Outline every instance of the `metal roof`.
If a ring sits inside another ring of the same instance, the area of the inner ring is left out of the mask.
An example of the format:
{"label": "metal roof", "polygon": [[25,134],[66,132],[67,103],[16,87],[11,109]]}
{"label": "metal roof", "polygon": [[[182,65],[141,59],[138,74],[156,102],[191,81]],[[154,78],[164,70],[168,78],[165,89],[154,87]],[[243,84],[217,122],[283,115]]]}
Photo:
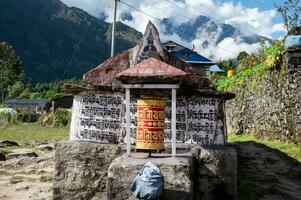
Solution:
{"label": "metal roof", "polygon": [[117,75],[116,77],[120,79],[131,78],[147,78],[151,77],[155,79],[158,78],[172,78],[179,77],[187,75],[187,73],[170,65],[155,58],[151,57],[138,64],[118,74]]}
{"label": "metal roof", "polygon": [[44,99],[33,99],[35,100],[27,99],[8,99],[8,100],[3,101],[4,105],[9,106],[15,105],[22,106],[44,106],[46,105],[48,101]]}
{"label": "metal roof", "polygon": [[202,56],[196,52],[193,51],[187,48],[185,48],[183,49],[178,51],[173,54],[178,58],[183,59],[187,62],[190,63],[209,64],[214,64],[214,62],[203,56]]}
{"label": "metal roof", "polygon": [[226,72],[224,70],[220,69],[221,68],[217,65],[214,65],[210,67],[210,71],[213,72]]}

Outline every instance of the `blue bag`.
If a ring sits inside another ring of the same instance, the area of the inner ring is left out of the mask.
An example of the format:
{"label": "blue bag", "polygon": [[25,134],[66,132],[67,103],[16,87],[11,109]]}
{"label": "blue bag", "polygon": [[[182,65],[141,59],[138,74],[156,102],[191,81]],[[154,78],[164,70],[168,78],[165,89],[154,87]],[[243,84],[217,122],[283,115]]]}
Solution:
{"label": "blue bag", "polygon": [[150,162],[149,162],[144,165],[144,166],[139,172],[137,176],[135,177],[134,182],[131,188],[131,191],[133,191],[134,196],[139,199],[153,200],[157,199],[161,195],[164,188],[164,178],[161,172],[158,167]]}

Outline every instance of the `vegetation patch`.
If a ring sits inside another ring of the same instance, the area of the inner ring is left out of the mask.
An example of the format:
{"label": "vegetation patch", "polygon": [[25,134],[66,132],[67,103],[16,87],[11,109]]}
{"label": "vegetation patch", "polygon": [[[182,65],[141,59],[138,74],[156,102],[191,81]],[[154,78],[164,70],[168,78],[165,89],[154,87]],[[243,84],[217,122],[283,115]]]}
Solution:
{"label": "vegetation patch", "polygon": [[69,110],[63,109],[58,109],[53,113],[51,112],[44,115],[41,124],[44,126],[63,127],[64,127],[70,124],[71,118],[71,113]]}
{"label": "vegetation patch", "polygon": [[284,74],[283,55],[284,47],[282,42],[273,42],[269,47],[265,47],[265,45],[262,45],[262,51],[258,54],[244,55],[244,57],[239,59],[239,61],[237,68],[234,63],[229,63],[235,66],[231,67],[225,67],[230,68],[236,70],[236,74],[232,77],[228,77],[224,75],[220,76],[213,76],[212,79],[217,89],[221,91],[233,91],[244,86],[248,88],[254,89],[254,85],[258,85],[257,80],[261,80],[265,76],[268,71],[276,70],[282,74]]}
{"label": "vegetation patch", "polygon": [[228,138],[228,141],[231,142],[242,142],[253,141],[257,143],[263,144],[271,148],[276,149],[284,153],[297,160],[301,163],[301,148],[297,146],[297,145],[290,142],[284,142],[277,140],[272,140],[270,141],[258,138],[255,137],[250,135],[244,134],[240,135],[230,134]]}
{"label": "vegetation patch", "polygon": [[57,141],[67,139],[69,134],[69,128],[68,126],[64,127],[44,127],[39,124],[41,123],[20,123],[22,124],[10,125],[0,125],[0,140],[24,141]]}

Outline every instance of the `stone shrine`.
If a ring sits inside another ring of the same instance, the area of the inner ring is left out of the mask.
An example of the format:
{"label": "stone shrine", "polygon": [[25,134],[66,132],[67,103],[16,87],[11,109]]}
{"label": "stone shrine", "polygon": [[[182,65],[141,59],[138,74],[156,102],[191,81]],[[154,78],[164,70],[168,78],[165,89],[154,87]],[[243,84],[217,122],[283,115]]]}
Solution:
{"label": "stone shrine", "polygon": [[[174,199],[176,195],[181,193],[181,199],[213,199],[213,190],[219,190],[230,199],[236,199],[236,152],[231,148],[227,146],[227,133],[225,111],[225,101],[235,97],[233,93],[223,93],[215,91],[210,81],[201,75],[189,64],[182,60],[177,58],[162,48],[158,32],[155,26],[149,22],[142,38],[136,46],[108,59],[99,66],[84,74],[83,78],[84,86],[76,85],[67,85],[63,88],[74,95],[70,133],[70,141],[61,142],[56,145],[56,172],[54,184],[54,199],[132,199],[130,189],[131,181],[143,165],[150,160],[162,170],[166,181],[165,188],[163,193],[164,199]],[[133,149],[136,144],[137,118],[137,100],[148,97],[159,98],[166,101],[164,125],[164,135],[165,151],[150,158],[142,154],[135,153]],[[206,160],[209,156],[211,161]],[[205,167],[209,169],[200,170]]]}

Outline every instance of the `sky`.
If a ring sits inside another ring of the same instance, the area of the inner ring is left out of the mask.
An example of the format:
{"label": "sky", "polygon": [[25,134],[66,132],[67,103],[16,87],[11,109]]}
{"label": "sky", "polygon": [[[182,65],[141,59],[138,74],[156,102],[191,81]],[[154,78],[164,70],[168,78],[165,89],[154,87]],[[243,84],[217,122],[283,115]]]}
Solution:
{"label": "sky", "polygon": [[[234,0],[232,1],[226,0],[139,0],[121,0],[161,20],[168,18],[175,27],[182,23],[194,21],[200,15],[204,15],[209,17],[219,24],[225,23],[233,26],[239,29],[244,35],[256,34],[274,39],[281,39],[285,33],[282,22],[282,18],[276,11],[274,5],[278,4],[282,5],[284,0]],[[226,59],[235,57],[239,52],[244,50],[250,53],[256,52],[260,48],[259,44],[245,44],[239,36],[232,38],[227,38],[216,43],[218,36],[222,34],[220,30],[209,34],[199,29],[196,33],[197,37],[188,42],[183,40],[177,34],[169,35],[161,34],[161,40],[173,40],[185,46],[190,47],[193,43],[196,47],[196,50],[201,54],[215,60]],[[141,32],[143,32],[148,21],[151,20],[155,23],[160,33],[164,33],[165,27],[156,20],[151,17],[132,8],[122,3],[118,3],[118,12],[117,16],[119,20]],[[78,7],[97,17],[104,16],[107,22],[112,22],[113,16],[113,0],[62,0],[66,5]],[[201,47],[204,40],[204,38],[210,38],[211,43],[205,48]]]}

